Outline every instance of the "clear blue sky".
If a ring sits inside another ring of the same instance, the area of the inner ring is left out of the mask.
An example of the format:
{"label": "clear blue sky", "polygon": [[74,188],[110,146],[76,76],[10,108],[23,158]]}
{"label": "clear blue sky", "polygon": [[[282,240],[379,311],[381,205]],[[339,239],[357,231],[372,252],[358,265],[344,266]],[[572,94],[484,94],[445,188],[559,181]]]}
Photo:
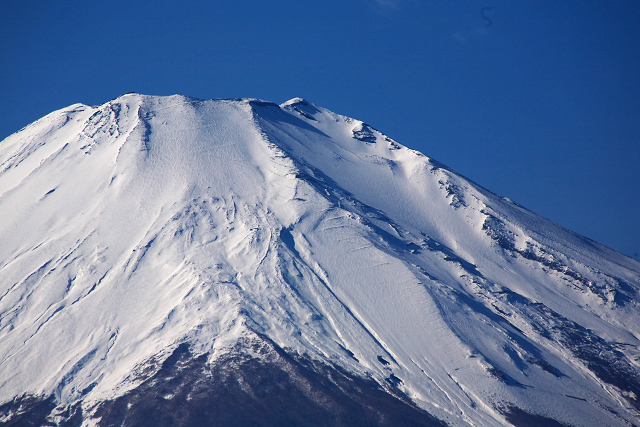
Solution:
{"label": "clear blue sky", "polygon": [[49,112],[77,102],[100,104],[129,91],[157,95],[184,94],[200,98],[255,97],[281,103],[297,95],[339,113],[363,120],[403,144],[435,158],[478,183],[566,227],[631,256],[640,252],[640,0],[589,1],[426,0],[220,1],[184,0],[180,1],[1,0],[0,9],[0,140]]}

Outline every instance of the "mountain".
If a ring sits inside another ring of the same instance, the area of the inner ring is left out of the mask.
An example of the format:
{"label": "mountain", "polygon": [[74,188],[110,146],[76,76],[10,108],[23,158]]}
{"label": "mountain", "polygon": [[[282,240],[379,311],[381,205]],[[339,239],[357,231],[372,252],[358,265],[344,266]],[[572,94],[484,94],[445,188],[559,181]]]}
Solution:
{"label": "mountain", "polygon": [[366,426],[621,426],[640,425],[640,263],[545,219],[459,175],[438,162],[401,145],[365,123],[342,116],[298,98],[280,105],[253,99],[201,100],[182,96],[160,97],[128,94],[100,106],[76,104],[50,114],[2,141],[0,150],[0,425],[119,426]]}

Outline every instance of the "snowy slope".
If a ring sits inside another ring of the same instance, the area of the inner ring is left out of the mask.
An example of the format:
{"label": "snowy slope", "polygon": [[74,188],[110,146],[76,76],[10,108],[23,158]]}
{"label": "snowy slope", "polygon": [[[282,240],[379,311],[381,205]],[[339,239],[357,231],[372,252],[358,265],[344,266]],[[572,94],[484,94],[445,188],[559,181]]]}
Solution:
{"label": "snowy slope", "polygon": [[336,114],[298,98],[280,106],[259,100],[199,100],[182,96],[158,97],[129,94],[98,107],[77,104],[50,114],[0,143],[0,406],[0,415],[8,423],[20,415],[18,396],[31,395],[52,401],[49,421],[62,424],[69,418],[68,408],[82,406],[82,425],[103,424],[109,404],[147,386],[145,381],[186,344],[194,360],[203,354],[211,367],[246,348],[238,343],[266,340],[270,349],[336,367],[357,378],[370,378],[391,394],[408,401],[449,425],[505,425],[540,419],[558,425],[631,425],[640,421],[640,263],[574,233],[488,191],[420,153],[407,149],[364,123]]}

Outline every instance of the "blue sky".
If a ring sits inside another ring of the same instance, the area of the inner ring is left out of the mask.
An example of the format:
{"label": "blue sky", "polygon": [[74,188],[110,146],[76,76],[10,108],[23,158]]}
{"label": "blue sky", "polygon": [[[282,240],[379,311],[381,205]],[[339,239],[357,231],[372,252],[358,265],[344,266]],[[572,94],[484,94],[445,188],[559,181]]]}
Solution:
{"label": "blue sky", "polygon": [[566,227],[631,256],[640,252],[640,0],[592,1],[423,0],[277,1],[90,1],[1,0],[0,5],[0,140],[49,112],[77,102],[98,105],[129,91],[157,95],[183,94],[201,98],[254,97],[280,103],[298,96],[342,114],[363,120],[407,146],[425,153],[478,183]]}

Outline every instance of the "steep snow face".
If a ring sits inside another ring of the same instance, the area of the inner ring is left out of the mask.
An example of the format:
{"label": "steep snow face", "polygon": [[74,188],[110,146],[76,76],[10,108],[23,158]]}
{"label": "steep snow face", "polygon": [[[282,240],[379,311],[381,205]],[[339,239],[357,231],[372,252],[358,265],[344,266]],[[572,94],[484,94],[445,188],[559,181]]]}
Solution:
{"label": "steep snow face", "polygon": [[121,398],[145,383],[149,361],[165,359],[183,344],[195,355],[206,355],[212,367],[237,350],[237,343],[257,333],[289,352],[339,367],[352,375],[376,380],[386,390],[404,395],[429,414],[452,425],[504,425],[526,415],[573,425],[628,425],[640,415],[640,309],[640,263],[556,225],[484,189],[418,152],[407,149],[363,122],[341,116],[298,98],[281,105],[255,100],[199,100],[182,96],[156,97],[129,94],[98,107],[77,104],[47,116],[0,142],[0,404],[25,393],[54,397],[56,409],[49,419],[61,421],[64,408],[81,403],[86,426],[100,418],[101,402]]}

